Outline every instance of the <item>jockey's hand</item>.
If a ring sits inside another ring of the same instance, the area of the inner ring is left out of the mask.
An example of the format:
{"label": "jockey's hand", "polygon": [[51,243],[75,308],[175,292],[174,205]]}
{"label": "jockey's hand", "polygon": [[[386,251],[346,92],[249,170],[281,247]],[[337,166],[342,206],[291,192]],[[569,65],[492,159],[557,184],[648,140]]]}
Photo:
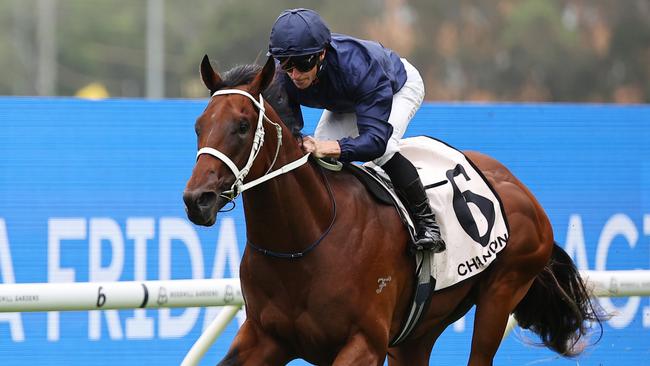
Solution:
{"label": "jockey's hand", "polygon": [[338,141],[332,140],[317,140],[310,136],[305,136],[303,139],[302,148],[305,153],[311,153],[315,157],[320,158],[327,157],[338,158],[341,152],[340,147]]}

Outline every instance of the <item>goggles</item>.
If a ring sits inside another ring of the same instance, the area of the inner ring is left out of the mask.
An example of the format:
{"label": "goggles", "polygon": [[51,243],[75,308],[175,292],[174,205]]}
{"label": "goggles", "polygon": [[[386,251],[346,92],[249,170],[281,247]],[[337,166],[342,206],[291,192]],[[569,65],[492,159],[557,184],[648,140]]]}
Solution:
{"label": "goggles", "polygon": [[280,63],[281,69],[287,73],[291,73],[294,68],[303,73],[309,71],[315,67],[319,61],[321,52],[303,56],[285,57],[278,57],[277,59]]}

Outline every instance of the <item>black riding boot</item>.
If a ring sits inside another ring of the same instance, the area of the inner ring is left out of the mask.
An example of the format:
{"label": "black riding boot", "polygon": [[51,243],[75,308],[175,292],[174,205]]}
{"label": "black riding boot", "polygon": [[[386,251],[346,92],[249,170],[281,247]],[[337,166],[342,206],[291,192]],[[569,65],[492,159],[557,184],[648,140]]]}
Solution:
{"label": "black riding boot", "polygon": [[437,253],[445,250],[446,246],[440,234],[440,229],[436,222],[435,216],[429,204],[427,196],[416,169],[410,161],[397,152],[389,161],[382,165],[382,169],[388,174],[397,192],[405,202],[406,205],[413,218],[416,231],[416,236],[414,246],[414,250],[431,250]]}
{"label": "black riding boot", "polygon": [[432,250],[435,254],[446,250],[446,245],[440,234],[440,229],[436,221],[435,215],[431,208],[423,186],[419,177],[403,188],[399,189],[400,193],[404,199],[408,209],[411,213],[413,218],[416,231],[416,240],[414,244],[416,250]]}

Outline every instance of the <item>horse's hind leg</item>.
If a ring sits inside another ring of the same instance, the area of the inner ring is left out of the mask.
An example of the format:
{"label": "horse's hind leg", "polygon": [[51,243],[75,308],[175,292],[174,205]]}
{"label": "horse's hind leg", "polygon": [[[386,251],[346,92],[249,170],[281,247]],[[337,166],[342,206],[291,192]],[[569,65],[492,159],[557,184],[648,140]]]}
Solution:
{"label": "horse's hind leg", "polygon": [[485,366],[492,365],[493,359],[501,342],[508,318],[529,290],[536,276],[543,268],[550,258],[550,251],[553,245],[552,235],[548,235],[549,242],[539,235],[532,220],[511,220],[513,224],[512,236],[507,246],[502,252],[491,268],[486,271],[485,276],[481,281],[477,300],[470,358],[468,364],[472,366]]}
{"label": "horse's hind leg", "polygon": [[534,279],[548,261],[552,240],[549,244],[539,240],[539,237],[532,237],[523,233],[535,233],[534,229],[526,231],[526,225],[520,225],[516,230],[519,235],[512,235],[511,240],[501,256],[485,274],[486,278],[481,281],[477,300],[470,358],[468,364],[472,366],[490,366],[501,342],[507,323],[508,317],[530,289]]}
{"label": "horse's hind leg", "polygon": [[501,274],[495,273],[488,284],[481,289],[476,307],[471,349],[468,365],[473,366],[491,366],[506,327],[509,315],[524,296],[532,283],[533,277],[522,273],[510,272]]}

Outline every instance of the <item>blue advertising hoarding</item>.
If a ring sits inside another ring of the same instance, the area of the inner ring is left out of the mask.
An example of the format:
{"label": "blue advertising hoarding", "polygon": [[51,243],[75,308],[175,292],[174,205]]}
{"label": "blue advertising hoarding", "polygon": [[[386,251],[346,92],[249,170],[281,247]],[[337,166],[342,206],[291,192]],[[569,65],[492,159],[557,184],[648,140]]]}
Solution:
{"label": "blue advertising hoarding", "polygon": [[[213,228],[194,227],[185,217],[181,194],[194,164],[196,145],[193,123],[205,106],[206,100],[168,100],[162,101],[124,100],[89,101],[63,98],[0,98],[0,283],[112,281],[237,277],[246,234],[241,204],[233,212],[222,214]],[[650,106],[543,104],[425,104],[417,114],[406,136],[431,135],[460,149],[479,150],[501,161],[531,189],[551,217],[557,241],[569,252],[581,270],[650,269]],[[0,356],[3,365],[85,365],[142,364],[177,365],[217,312],[218,308],[176,309],[33,313],[0,313]],[[618,314],[605,324],[603,340],[586,351],[579,364],[643,364],[650,356],[650,302],[648,296],[601,300],[603,307]],[[525,332],[508,338],[500,348],[495,363],[512,365],[535,364],[574,365],[577,361],[565,360],[547,350],[527,345],[538,340]],[[445,332],[432,352],[432,365],[466,364],[472,329],[471,312]],[[238,326],[235,320],[201,363],[212,365],[224,355]],[[305,109],[306,133],[312,132],[320,111]]]}

